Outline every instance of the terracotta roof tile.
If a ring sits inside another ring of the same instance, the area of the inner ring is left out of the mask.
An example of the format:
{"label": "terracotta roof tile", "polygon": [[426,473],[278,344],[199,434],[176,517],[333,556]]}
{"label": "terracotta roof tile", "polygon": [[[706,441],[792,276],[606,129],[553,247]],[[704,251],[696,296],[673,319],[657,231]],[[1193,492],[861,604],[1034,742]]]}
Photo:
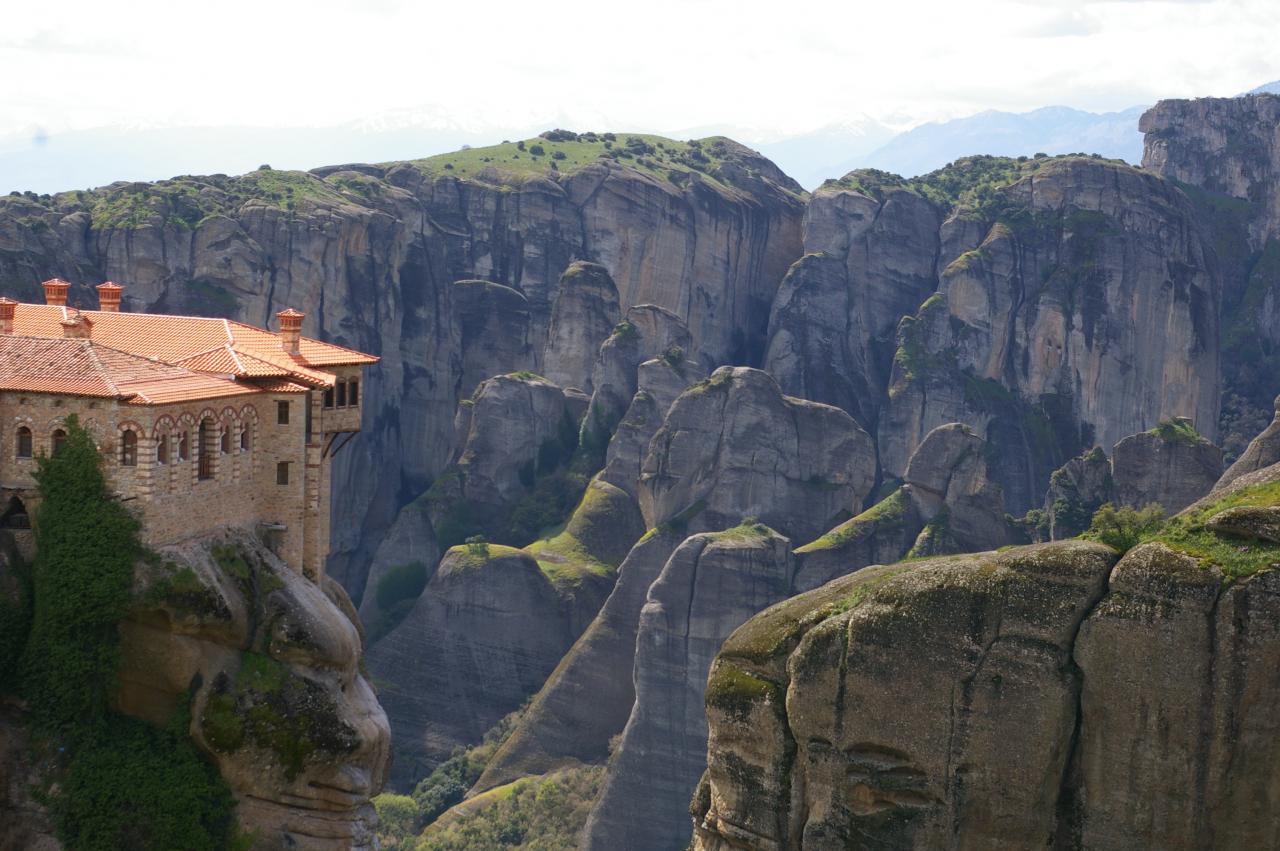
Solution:
{"label": "terracotta roof tile", "polygon": [[[340,346],[304,338],[300,341],[299,356],[292,356],[281,349],[279,337],[275,333],[243,323],[223,319],[122,312],[80,311],[91,320],[93,341],[112,348],[170,362],[184,362],[227,346],[237,355],[249,355],[279,370],[280,375],[290,374],[316,386],[331,386],[334,378],[314,367],[373,364],[379,361],[377,357]],[[76,311],[61,306],[20,303],[15,312],[13,334],[37,337],[62,337],[61,322]],[[220,356],[211,356],[221,374],[249,375],[263,367],[246,372],[224,372],[225,363]]]}
{"label": "terracotta roof tile", "polygon": [[61,394],[126,400],[131,404],[168,404],[173,402],[241,395],[265,392],[261,388],[117,350],[87,339],[77,339],[0,335],[0,390]]}

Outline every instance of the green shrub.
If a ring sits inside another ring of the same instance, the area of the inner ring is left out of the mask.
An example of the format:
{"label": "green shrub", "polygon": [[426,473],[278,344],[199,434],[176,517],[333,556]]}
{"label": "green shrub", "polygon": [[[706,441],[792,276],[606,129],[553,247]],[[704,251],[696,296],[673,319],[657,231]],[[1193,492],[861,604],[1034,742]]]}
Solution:
{"label": "green shrub", "polygon": [[428,580],[426,565],[420,562],[412,562],[391,568],[377,583],[376,592],[376,600],[380,609],[389,610],[398,602],[408,599],[416,599],[422,592]]}
{"label": "green shrub", "polygon": [[480,744],[468,749],[457,748],[449,759],[439,765],[432,773],[417,784],[412,794],[419,811],[418,827],[431,824],[448,809],[462,800],[466,792],[478,779],[492,757],[514,730],[524,709],[523,708],[505,717],[485,734]]}
{"label": "green shrub", "polygon": [[213,766],[206,762],[185,735],[184,712],[169,730],[156,729],[140,721],[113,715],[106,720],[103,736],[70,752],[58,793],[48,797],[51,814],[65,847],[78,851],[117,851],[121,849],[183,849],[187,851],[220,851],[234,845],[233,797]]}
{"label": "green shrub", "polygon": [[34,602],[32,624],[24,659],[24,689],[39,723],[65,729],[104,717],[118,662],[118,624],[129,607],[134,559],[142,552],[136,538],[138,523],[121,504],[109,496],[95,443],[73,414],[67,421],[67,439],[56,457],[39,456],[35,476],[43,499],[33,518],[37,546],[32,585]]}
{"label": "green shrub", "polygon": [[1164,518],[1163,508],[1155,503],[1148,504],[1141,509],[1135,509],[1128,506],[1117,508],[1110,503],[1105,503],[1094,513],[1088,536],[1112,547],[1123,553],[1140,543],[1143,537],[1154,533],[1159,529]]}
{"label": "green shrub", "polygon": [[528,151],[534,156],[541,156],[545,154],[545,148],[540,144],[535,143],[535,144],[529,146]]}
{"label": "green shrub", "polygon": [[411,848],[409,840],[416,835],[419,815],[418,805],[411,796],[384,793],[373,798],[372,801],[379,818],[378,836],[384,849]]}
{"label": "green shrub", "polygon": [[485,558],[489,557],[489,549],[487,541],[483,535],[474,535],[465,540],[469,554]]}

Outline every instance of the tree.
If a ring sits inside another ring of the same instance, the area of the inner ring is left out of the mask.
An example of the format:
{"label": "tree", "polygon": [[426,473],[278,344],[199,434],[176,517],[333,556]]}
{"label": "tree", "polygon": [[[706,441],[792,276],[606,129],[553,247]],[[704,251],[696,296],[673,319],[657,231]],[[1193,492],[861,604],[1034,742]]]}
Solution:
{"label": "tree", "polygon": [[1109,502],[1103,504],[1093,515],[1088,535],[1124,553],[1139,543],[1143,538],[1152,534],[1159,529],[1164,518],[1163,507],[1153,502],[1138,510],[1128,506],[1117,508]]}

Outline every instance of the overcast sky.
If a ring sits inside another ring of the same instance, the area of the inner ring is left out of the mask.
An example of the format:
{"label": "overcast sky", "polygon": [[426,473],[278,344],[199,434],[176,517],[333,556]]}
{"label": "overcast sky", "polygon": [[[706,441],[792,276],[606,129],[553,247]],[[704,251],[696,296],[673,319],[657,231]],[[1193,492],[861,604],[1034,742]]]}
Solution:
{"label": "overcast sky", "polygon": [[507,125],[559,115],[567,125],[666,130],[721,123],[794,132],[867,114],[880,118],[918,120],[954,117],[985,109],[1021,110],[1056,103],[1094,110],[1118,109],[1167,97],[1233,94],[1280,77],[1280,3],[1275,0],[1118,0],[1080,3],[1051,0],[769,2],[706,0],[506,0],[435,2],[388,0],[227,0],[188,5],[167,0],[47,0],[41,3],[7,3],[0,32],[0,132],[37,127],[53,131],[113,124],[314,125],[365,119],[395,110],[426,107],[462,122]]}

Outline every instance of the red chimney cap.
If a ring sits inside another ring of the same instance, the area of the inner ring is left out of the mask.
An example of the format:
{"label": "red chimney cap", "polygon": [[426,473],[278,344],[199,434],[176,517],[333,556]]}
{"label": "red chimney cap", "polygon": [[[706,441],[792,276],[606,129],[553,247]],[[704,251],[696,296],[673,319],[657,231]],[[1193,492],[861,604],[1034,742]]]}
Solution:
{"label": "red chimney cap", "polygon": [[305,316],[305,314],[292,308],[288,308],[281,311],[276,314],[282,328],[295,329],[299,329]]}
{"label": "red chimney cap", "polygon": [[117,292],[122,291],[124,287],[111,281],[106,281],[98,285],[94,288],[101,293],[105,291],[112,292]]}

